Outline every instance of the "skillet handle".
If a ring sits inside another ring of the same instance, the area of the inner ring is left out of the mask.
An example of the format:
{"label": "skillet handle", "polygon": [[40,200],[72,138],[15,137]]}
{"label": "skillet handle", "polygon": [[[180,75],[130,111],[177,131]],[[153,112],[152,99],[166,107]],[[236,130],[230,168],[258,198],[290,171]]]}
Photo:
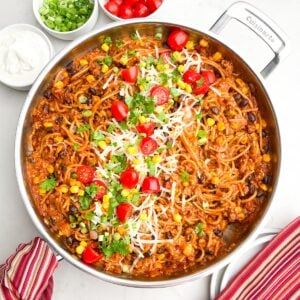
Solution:
{"label": "skillet handle", "polygon": [[287,56],[290,51],[290,43],[288,38],[286,35],[272,20],[259,10],[248,3],[241,1],[233,4],[226,10],[212,26],[209,30],[218,35],[222,29],[224,29],[230,20],[234,19],[240,22],[246,26],[251,30],[267,44],[274,54],[274,56],[270,62],[266,65],[260,73],[265,78],[272,72],[283,58]]}

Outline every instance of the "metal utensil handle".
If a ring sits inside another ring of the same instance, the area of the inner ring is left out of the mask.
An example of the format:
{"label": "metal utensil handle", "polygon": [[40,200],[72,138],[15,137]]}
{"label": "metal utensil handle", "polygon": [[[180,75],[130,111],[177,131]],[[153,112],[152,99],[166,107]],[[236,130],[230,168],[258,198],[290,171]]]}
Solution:
{"label": "metal utensil handle", "polygon": [[267,16],[259,10],[248,3],[240,1],[233,4],[226,10],[212,26],[209,30],[218,35],[225,26],[226,26],[231,19],[235,19],[245,25],[264,41],[270,48],[273,52],[274,56],[270,62],[266,65],[260,73],[265,78],[270,74],[284,57],[289,53],[290,49],[290,43],[288,38],[284,32]]}

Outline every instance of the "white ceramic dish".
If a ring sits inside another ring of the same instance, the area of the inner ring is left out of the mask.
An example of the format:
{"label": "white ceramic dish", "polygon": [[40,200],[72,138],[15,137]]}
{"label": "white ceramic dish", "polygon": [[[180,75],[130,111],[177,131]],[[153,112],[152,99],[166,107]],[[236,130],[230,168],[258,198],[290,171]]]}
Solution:
{"label": "white ceramic dish", "polygon": [[[124,21],[125,19],[118,17],[112,14],[108,11],[106,9],[104,6],[108,1],[109,0],[97,0],[99,3],[99,5],[105,14],[106,15],[111,19],[117,21]],[[161,9],[164,5],[167,0],[163,0],[163,1],[160,7],[155,11],[146,17],[141,18],[139,19],[150,18],[148,17],[152,18],[157,16],[156,15]],[[131,19],[133,19],[132,17]]]}
{"label": "white ceramic dish", "polygon": [[225,267],[213,273],[211,277],[210,286],[210,299],[214,299],[227,285],[234,276],[254,257],[263,247],[267,245],[270,241],[281,229],[273,228],[271,229],[267,229],[263,230],[259,237],[252,243],[250,247],[243,252],[241,252],[239,256],[233,262],[229,264]]}
{"label": "white ceramic dish", "polygon": [[99,12],[98,4],[98,0],[91,0],[92,3],[94,3],[94,7],[91,15],[89,19],[80,27],[74,30],[66,32],[61,32],[53,30],[46,26],[42,20],[39,13],[39,10],[44,0],[33,0],[33,9],[34,15],[36,19],[42,28],[47,32],[53,36],[59,39],[66,40],[73,40],[91,31],[95,25],[97,21]]}
{"label": "white ceramic dish", "polygon": [[39,73],[48,62],[53,57],[54,53],[54,49],[52,44],[48,37],[38,28],[34,26],[27,24],[14,24],[4,28],[0,31],[0,35],[6,32],[6,31],[15,30],[19,30],[30,31],[35,33],[39,35],[43,40],[48,48],[48,53],[45,54],[48,55],[48,60],[44,62],[44,64],[37,73],[35,78],[32,80],[25,80],[21,81],[16,79],[14,83],[6,77],[0,78],[0,82],[1,82],[6,85],[17,90],[20,90],[25,91],[30,89],[32,85]]}

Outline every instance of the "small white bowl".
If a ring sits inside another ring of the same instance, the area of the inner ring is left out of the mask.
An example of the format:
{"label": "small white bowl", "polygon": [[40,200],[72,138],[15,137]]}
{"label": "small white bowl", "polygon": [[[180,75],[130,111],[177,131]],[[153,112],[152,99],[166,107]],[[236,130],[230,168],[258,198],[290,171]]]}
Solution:
{"label": "small white bowl", "polygon": [[39,73],[43,68],[50,60],[54,54],[54,50],[51,42],[47,36],[38,28],[34,26],[27,24],[15,24],[7,26],[0,31],[0,45],[1,43],[1,37],[7,33],[11,31],[17,30],[24,31],[30,31],[40,36],[45,44],[45,48],[48,48],[47,54],[45,51],[45,58],[43,64],[45,65],[40,65],[40,68],[36,70],[36,74],[35,78],[28,79],[28,78],[23,79],[21,74],[11,78],[4,74],[2,77],[2,72],[0,72],[0,82],[8,86],[17,90],[26,91],[30,89],[33,83],[37,77]]}
{"label": "small white bowl", "polygon": [[42,28],[50,34],[55,37],[59,39],[66,40],[73,40],[91,31],[92,29],[95,25],[97,21],[99,12],[97,0],[90,0],[93,4],[94,2],[94,7],[91,15],[87,21],[80,27],[74,30],[66,32],[60,32],[49,28],[42,20],[40,16],[39,10],[42,5],[44,1],[45,0],[33,0],[33,11],[36,19]]}
{"label": "small white bowl", "polygon": [[[109,12],[104,6],[108,1],[109,0],[98,0],[101,8],[107,16],[113,20],[118,21],[122,21],[127,20],[129,19],[124,19],[114,15]],[[164,4],[167,0],[163,0],[161,6],[156,10],[150,14],[148,16],[139,18],[140,19],[152,17],[159,11],[160,11]],[[133,19],[135,18],[131,18],[129,20]]]}

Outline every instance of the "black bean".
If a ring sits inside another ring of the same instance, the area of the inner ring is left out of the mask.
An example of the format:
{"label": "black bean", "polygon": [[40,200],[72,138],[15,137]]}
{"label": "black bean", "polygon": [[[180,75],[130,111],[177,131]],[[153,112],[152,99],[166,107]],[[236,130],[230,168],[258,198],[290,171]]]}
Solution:
{"label": "black bean", "polygon": [[213,231],[216,236],[221,237],[223,236],[223,232],[222,231],[218,229],[214,229]]}
{"label": "black bean", "polygon": [[43,107],[43,112],[47,114],[49,113],[49,105],[48,104],[44,104]]}
{"label": "black bean", "polygon": [[66,242],[69,246],[72,246],[73,242],[73,238],[74,237],[71,236],[67,237]]}
{"label": "black bean", "polygon": [[72,204],[71,204],[69,208],[69,214],[72,215],[76,215],[78,212],[78,210],[76,206]]}
{"label": "black bean", "polygon": [[216,189],[217,186],[215,184],[209,183],[207,186],[208,189]]}
{"label": "black bean", "polygon": [[171,232],[166,232],[168,233],[165,233],[167,239],[172,239],[173,238],[173,234],[172,236]]}
{"label": "black bean", "polygon": [[220,111],[218,107],[214,106],[212,107],[211,108],[211,112],[216,115],[218,115]]}
{"label": "black bean", "polygon": [[145,258],[146,257],[150,257],[152,254],[150,250],[148,251],[143,254]]}
{"label": "black bean", "polygon": [[211,250],[207,249],[205,250],[205,254],[209,255],[213,255],[215,253]]}
{"label": "black bean", "polygon": [[248,100],[243,98],[239,103],[239,106],[242,108],[246,107],[249,103]]}
{"label": "black bean", "polygon": [[28,157],[29,164],[30,162],[31,164],[35,163],[35,161],[34,157],[30,156],[31,157]]}
{"label": "black bean", "polygon": [[249,83],[249,87],[252,94],[255,94],[256,90],[255,85],[253,83]]}
{"label": "black bean", "polygon": [[264,137],[268,136],[268,133],[266,129],[262,129],[262,137]]}
{"label": "black bean", "polygon": [[161,247],[157,250],[158,255],[159,254],[161,254],[165,252],[166,250],[167,249],[163,246]]}
{"label": "black bean", "polygon": [[90,87],[88,90],[88,92],[92,95],[96,95],[97,94],[97,90],[94,88]]}
{"label": "black bean", "polygon": [[56,118],[55,122],[58,126],[59,125],[62,123],[63,119],[63,118],[64,117],[60,116]]}
{"label": "black bean", "polygon": [[163,48],[169,49],[169,46],[167,42],[163,42]]}
{"label": "black bean", "polygon": [[254,185],[251,184],[249,187],[248,194],[249,196],[253,195],[256,189]]}
{"label": "black bean", "polygon": [[270,175],[266,175],[264,176],[262,182],[263,180],[263,183],[267,185],[271,183],[271,176]]}
{"label": "black bean", "polygon": [[253,174],[250,174],[246,179],[247,184],[248,183],[252,183],[251,182],[253,179]]}
{"label": "black bean", "polygon": [[263,148],[264,153],[268,153],[270,150],[270,148],[268,144],[266,144]]}
{"label": "black bean", "polygon": [[63,159],[64,158],[68,155],[67,151],[60,151],[58,155],[59,157]]}
{"label": "black bean", "polygon": [[75,74],[76,73],[76,69],[75,71],[73,64],[73,61],[72,61],[68,63],[66,67],[67,72],[71,75]]}
{"label": "black bean", "polygon": [[202,173],[199,177],[198,175],[198,181],[200,184],[204,184],[205,182],[205,178],[203,174]]}
{"label": "black bean", "polygon": [[255,113],[251,112],[248,112],[247,115],[248,119],[251,123],[255,123],[256,121],[256,117]]}
{"label": "black bean", "polygon": [[86,101],[87,106],[88,105],[91,105],[92,103],[92,99],[90,98],[89,97]]}
{"label": "black bean", "polygon": [[242,98],[240,94],[236,93],[238,94],[234,94],[234,99],[237,101],[235,102],[239,102],[241,99]]}
{"label": "black bean", "polygon": [[186,241],[189,242],[191,241],[193,236],[192,233],[188,233],[187,235],[186,233]]}
{"label": "black bean", "polygon": [[266,192],[265,194],[265,191],[264,191],[260,189],[259,189],[257,193],[257,197],[260,198],[264,196],[265,196]]}
{"label": "black bean", "polygon": [[64,100],[64,104],[71,104],[72,102],[72,100],[68,98],[67,98],[65,99]]}
{"label": "black bean", "polygon": [[53,96],[51,90],[49,89],[47,89],[43,94],[44,97],[48,99],[52,99]]}

